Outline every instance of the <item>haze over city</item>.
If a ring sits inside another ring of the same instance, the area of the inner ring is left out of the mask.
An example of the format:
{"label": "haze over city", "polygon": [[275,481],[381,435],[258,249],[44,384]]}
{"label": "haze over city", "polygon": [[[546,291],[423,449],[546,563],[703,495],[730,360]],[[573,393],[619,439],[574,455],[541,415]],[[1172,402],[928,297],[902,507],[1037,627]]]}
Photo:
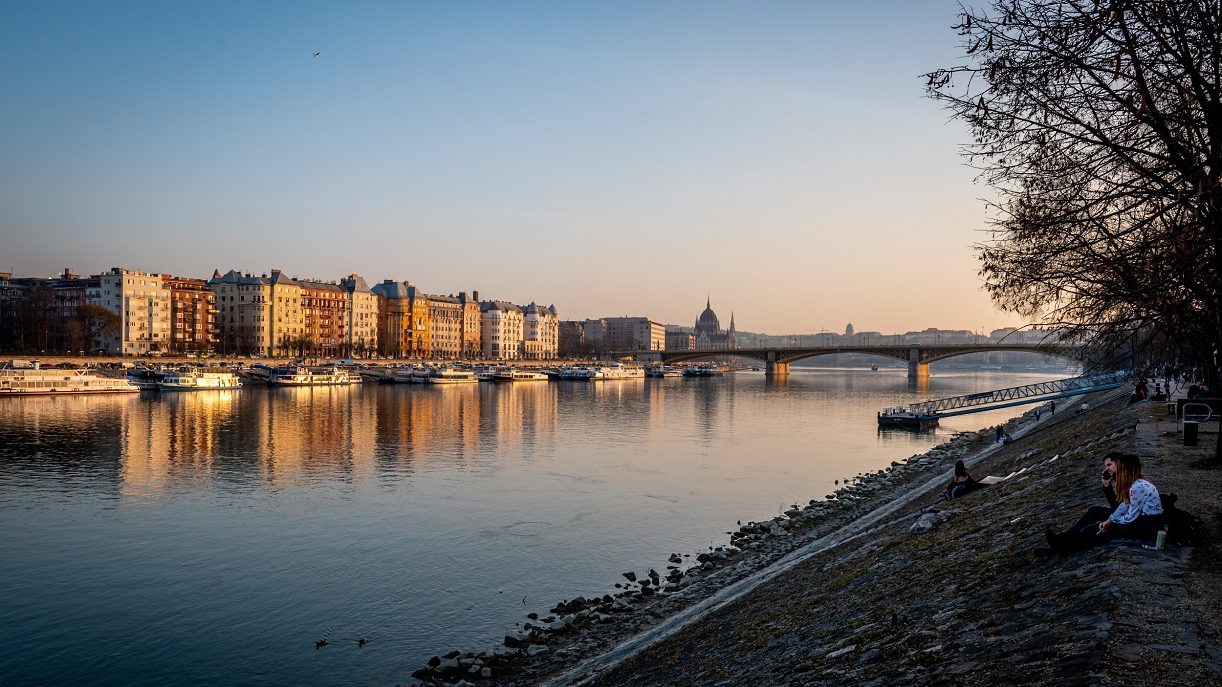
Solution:
{"label": "haze over city", "polygon": [[984,238],[984,194],[956,151],[969,134],[924,96],[922,73],[955,60],[955,3],[621,3],[600,7],[552,3],[437,5],[383,3],[351,11],[323,5],[222,3],[187,7],[132,2],[101,5],[30,5],[10,8],[0,44],[5,129],[0,167],[0,268],[24,275],[101,271],[113,266],[207,278],[215,268],[332,279],[355,272],[371,281],[406,279],[435,294],[477,289],[491,298],[554,303],[565,319],[644,314],[657,321],[689,325],[708,299],[726,321],[732,311],[743,330],[781,333],[856,328],[894,333],[927,327],[984,330],[1022,323],[994,309],[980,285],[970,244]]}

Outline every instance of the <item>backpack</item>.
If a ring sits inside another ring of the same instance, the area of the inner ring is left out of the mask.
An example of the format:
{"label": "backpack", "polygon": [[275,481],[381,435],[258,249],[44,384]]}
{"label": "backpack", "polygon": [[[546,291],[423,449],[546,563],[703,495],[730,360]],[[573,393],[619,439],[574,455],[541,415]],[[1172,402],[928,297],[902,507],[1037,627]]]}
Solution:
{"label": "backpack", "polygon": [[1159,494],[1163,509],[1168,541],[1178,546],[1194,546],[1201,542],[1203,531],[1203,524],[1200,518],[1176,507],[1178,496],[1174,494]]}

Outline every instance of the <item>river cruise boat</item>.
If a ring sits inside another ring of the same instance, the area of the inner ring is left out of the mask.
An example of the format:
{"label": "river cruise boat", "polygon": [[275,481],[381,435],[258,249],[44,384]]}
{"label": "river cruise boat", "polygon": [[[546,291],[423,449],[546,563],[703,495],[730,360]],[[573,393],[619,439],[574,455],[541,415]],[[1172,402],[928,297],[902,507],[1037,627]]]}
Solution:
{"label": "river cruise boat", "polygon": [[42,368],[38,361],[9,361],[0,370],[0,396],[11,396],[139,392],[140,388],[132,384],[125,378],[112,378],[103,376],[89,369],[68,369]]}
{"label": "river cruise boat", "polygon": [[493,382],[498,381],[498,375],[510,369],[509,367],[487,366],[483,366],[474,370],[474,374],[477,380],[483,382]]}
{"label": "river cruise boat", "polygon": [[711,377],[723,374],[724,370],[712,364],[700,364],[687,367],[683,369],[682,376],[687,377]]}
{"label": "river cruise boat", "polygon": [[602,373],[600,369],[583,366],[571,366],[562,368],[558,374],[558,379],[565,381],[589,381],[601,379]]}
{"label": "river cruise boat", "polygon": [[538,371],[515,368],[507,368],[497,372],[494,377],[494,381],[499,382],[517,382],[548,381],[549,378],[547,374]]}
{"label": "river cruise boat", "polygon": [[159,383],[163,380],[167,373],[166,369],[158,368],[140,367],[127,372],[126,377],[127,381],[141,390],[155,390],[159,388]]}
{"label": "river cruise boat", "polygon": [[391,370],[384,367],[367,367],[359,369],[359,375],[364,382],[377,383],[394,383],[395,379]]}
{"label": "river cruise boat", "polygon": [[159,383],[158,388],[163,391],[198,391],[236,389],[240,387],[240,378],[228,369],[220,368],[196,368],[167,374],[163,380]]}
{"label": "river cruise boat", "polygon": [[682,377],[682,369],[678,367],[667,365],[650,365],[643,370],[646,377],[656,378],[677,377]]}
{"label": "river cruise boat", "polygon": [[432,384],[460,384],[475,383],[479,381],[473,372],[469,370],[453,368],[446,368],[433,369],[428,376],[427,381]]}
{"label": "river cruise boat", "polygon": [[913,412],[910,408],[902,407],[898,408],[887,408],[877,414],[877,420],[880,428],[897,428],[921,431],[929,430],[937,426],[938,422],[937,416],[926,415]]}
{"label": "river cruise boat", "polygon": [[613,365],[601,368],[601,380],[639,379],[644,378],[645,374],[644,369],[640,367],[633,367],[622,365]]}
{"label": "river cruise boat", "polygon": [[323,386],[346,385],[351,383],[351,377],[348,371],[334,366],[315,367],[299,366],[294,365],[274,369],[268,379],[268,384],[272,386]]}

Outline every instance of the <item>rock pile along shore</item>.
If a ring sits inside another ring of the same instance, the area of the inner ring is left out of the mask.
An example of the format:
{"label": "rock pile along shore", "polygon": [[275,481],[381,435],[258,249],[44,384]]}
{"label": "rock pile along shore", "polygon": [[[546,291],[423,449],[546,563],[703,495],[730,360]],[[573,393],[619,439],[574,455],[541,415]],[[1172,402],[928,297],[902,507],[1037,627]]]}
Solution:
{"label": "rock pile along shore", "polygon": [[[1006,424],[1016,443],[995,446],[991,430],[967,434],[876,473],[864,474],[832,493],[763,523],[744,523],[728,542],[692,557],[675,554],[657,570],[626,573],[615,594],[560,601],[543,616],[533,612],[492,651],[455,651],[432,659],[412,675],[424,684],[521,685],[686,685],[1097,684],[1220,684],[1222,675],[1217,626],[1222,617],[1222,571],[1214,544],[1153,550],[1115,545],[1068,556],[1042,559],[1031,554],[1043,541],[1043,526],[1065,527],[1090,505],[1104,504],[1097,478],[1101,454],[1114,449],[1140,454],[1148,477],[1163,490],[1180,493],[1180,506],[1205,520],[1207,537],[1218,528],[1222,471],[1203,461],[1213,450],[1211,435],[1190,451],[1179,445],[1174,422],[1152,420],[1145,404],[1124,408],[1121,394],[1092,398],[1089,412],[1036,418],[1030,412]],[[1008,479],[949,503],[940,498],[948,470],[963,457],[976,477],[997,475]]]}

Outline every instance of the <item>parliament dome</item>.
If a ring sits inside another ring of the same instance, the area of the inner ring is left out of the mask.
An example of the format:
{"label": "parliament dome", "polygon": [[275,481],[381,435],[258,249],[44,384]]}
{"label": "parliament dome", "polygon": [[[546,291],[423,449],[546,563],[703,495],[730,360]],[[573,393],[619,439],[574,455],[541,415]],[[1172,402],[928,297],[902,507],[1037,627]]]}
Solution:
{"label": "parliament dome", "polygon": [[696,322],[695,329],[699,332],[720,333],[721,331],[719,320],[715,313],[711,308],[711,301],[706,301],[706,308],[700,315]]}

